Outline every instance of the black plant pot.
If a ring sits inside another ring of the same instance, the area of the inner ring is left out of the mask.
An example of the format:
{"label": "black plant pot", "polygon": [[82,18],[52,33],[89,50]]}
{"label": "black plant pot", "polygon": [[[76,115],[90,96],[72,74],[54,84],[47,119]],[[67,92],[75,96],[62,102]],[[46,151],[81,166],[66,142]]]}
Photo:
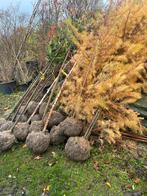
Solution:
{"label": "black plant pot", "polygon": [[32,81],[30,81],[24,84],[20,84],[18,85],[18,89],[19,91],[23,91],[23,92],[27,90]]}
{"label": "black plant pot", "polygon": [[19,85],[18,88],[19,91],[26,91],[29,85],[27,84],[21,84],[23,85]]}
{"label": "black plant pot", "polygon": [[2,82],[1,80],[0,85],[0,93],[6,94],[10,94],[14,92],[16,89],[16,81]]}

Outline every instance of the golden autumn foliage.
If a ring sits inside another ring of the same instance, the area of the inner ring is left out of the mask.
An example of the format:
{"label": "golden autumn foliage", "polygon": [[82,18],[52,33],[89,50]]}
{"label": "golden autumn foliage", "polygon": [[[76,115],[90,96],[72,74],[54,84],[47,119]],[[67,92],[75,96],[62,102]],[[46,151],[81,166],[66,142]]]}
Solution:
{"label": "golden autumn foliage", "polygon": [[106,139],[109,143],[114,143],[116,140],[121,138],[121,132],[127,129],[136,133],[143,133],[144,128],[141,124],[137,113],[128,107],[128,104],[136,102],[137,100],[141,98],[141,89],[145,90],[147,83],[147,13],[147,1],[133,1],[129,0],[111,8],[108,17],[101,15],[99,23],[100,23],[100,27],[95,27],[92,32],[83,32],[79,33],[73,25],[69,23],[68,25],[73,33],[73,40],[77,47],[77,52],[72,58],[71,62],[74,66],[71,74],[64,87],[60,101],[65,111],[65,112],[78,119],[82,119],[90,123],[97,109],[101,111],[97,124],[102,138]]}

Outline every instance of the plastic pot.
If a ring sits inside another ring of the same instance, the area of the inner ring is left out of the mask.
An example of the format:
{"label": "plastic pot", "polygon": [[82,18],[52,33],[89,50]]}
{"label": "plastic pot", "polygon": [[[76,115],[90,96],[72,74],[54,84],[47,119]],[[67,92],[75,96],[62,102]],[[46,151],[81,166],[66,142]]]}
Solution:
{"label": "plastic pot", "polygon": [[10,81],[6,82],[0,82],[0,93],[6,94],[10,94],[14,92],[16,89],[16,81]]}

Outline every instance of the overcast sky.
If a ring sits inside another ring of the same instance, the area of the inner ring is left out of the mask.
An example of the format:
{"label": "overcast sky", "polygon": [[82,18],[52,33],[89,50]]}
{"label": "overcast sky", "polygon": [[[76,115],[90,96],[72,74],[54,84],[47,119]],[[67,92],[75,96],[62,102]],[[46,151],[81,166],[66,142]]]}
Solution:
{"label": "overcast sky", "polygon": [[6,9],[12,5],[15,5],[20,4],[20,7],[21,11],[29,13],[31,13],[32,9],[32,3],[36,1],[37,0],[0,0],[0,9]]}

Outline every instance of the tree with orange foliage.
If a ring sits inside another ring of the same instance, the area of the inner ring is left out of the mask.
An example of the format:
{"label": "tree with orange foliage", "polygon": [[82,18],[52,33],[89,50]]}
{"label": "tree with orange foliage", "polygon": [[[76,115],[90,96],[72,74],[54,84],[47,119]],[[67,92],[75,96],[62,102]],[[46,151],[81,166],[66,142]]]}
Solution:
{"label": "tree with orange foliage", "polygon": [[68,23],[69,28],[73,31],[73,40],[77,47],[77,52],[72,58],[71,63],[75,65],[71,75],[63,88],[62,95],[60,99],[60,102],[65,112],[74,117],[85,121],[89,123],[92,121],[94,115],[97,110],[101,111],[97,124],[97,128],[100,133],[101,137],[108,141],[110,143],[114,143],[121,138],[122,132],[126,130],[126,129],[136,133],[142,133],[145,129],[141,124],[139,114],[128,107],[128,104],[136,102],[137,100],[141,98],[141,91],[147,87],[147,68],[146,64],[147,56],[147,1],[138,1],[136,2],[132,0],[120,2],[117,6],[113,5],[109,11],[106,24],[105,17],[103,14],[95,22],[100,24],[91,32],[83,32],[79,33],[75,27],[69,22]]}

